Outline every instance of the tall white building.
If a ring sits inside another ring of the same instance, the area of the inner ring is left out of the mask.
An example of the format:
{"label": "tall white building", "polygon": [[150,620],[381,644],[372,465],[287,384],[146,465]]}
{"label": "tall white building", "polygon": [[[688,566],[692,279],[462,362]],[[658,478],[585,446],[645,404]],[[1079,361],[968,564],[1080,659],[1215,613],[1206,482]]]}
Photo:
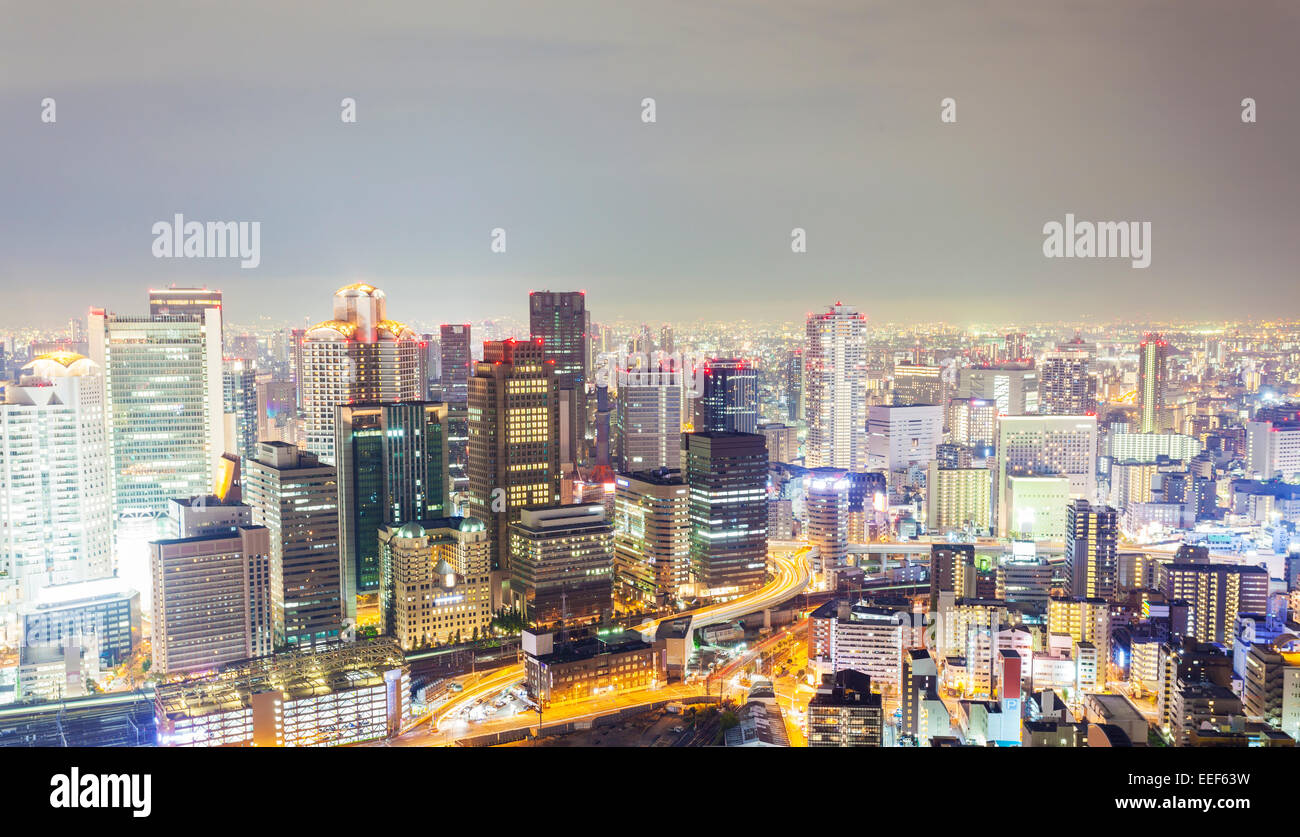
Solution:
{"label": "tall white building", "polygon": [[40,587],[112,576],[111,489],[101,369],[89,359],[69,351],[42,354],[23,368],[18,385],[6,388],[4,404],[0,404],[0,587],[9,586],[23,599],[31,599]]}
{"label": "tall white building", "polygon": [[662,469],[679,469],[681,465],[682,391],[679,372],[634,372],[635,382],[618,388],[616,423],[618,451],[618,470],[626,472]]}
{"label": "tall white building", "polygon": [[999,420],[998,441],[996,446],[997,474],[995,490],[998,494],[998,536],[1006,536],[1012,522],[1008,505],[1008,477],[1041,478],[1063,478],[1066,482],[1065,489],[1070,499],[1097,500],[1096,468],[1097,426],[1096,416],[1004,416]]}
{"label": "tall white building", "polygon": [[1300,471],[1300,423],[1281,423],[1252,421],[1246,423],[1247,437],[1247,462],[1250,474],[1259,479],[1268,480],[1278,476],[1285,480],[1293,480]]}
{"label": "tall white building", "polygon": [[211,493],[225,448],[221,327],[221,308],[209,307],[198,314],[145,317],[121,316],[93,308],[88,318],[90,359],[103,371],[104,393],[113,486],[113,511],[116,517],[164,517],[170,498],[203,496]]}
{"label": "tall white building", "polygon": [[865,471],[868,456],[867,411],[866,318],[854,308],[836,302],[827,313],[811,315],[806,324],[807,350],[804,356],[804,396],[808,431],[805,460],[808,467],[836,467]]}
{"label": "tall white building", "polygon": [[334,293],[332,317],[307,329],[302,348],[301,398],[305,421],[306,449],[327,464],[335,464],[335,408],[342,404],[362,402],[392,402],[420,400],[424,394],[427,359],[418,334],[404,324],[387,318],[386,296],[382,290],[361,282],[342,287]]}
{"label": "tall white building", "polygon": [[912,465],[926,466],[936,456],[936,449],[943,436],[943,407],[938,405],[906,405],[902,406],[874,405],[870,407],[868,426],[869,442],[868,468],[890,471],[904,469]]}

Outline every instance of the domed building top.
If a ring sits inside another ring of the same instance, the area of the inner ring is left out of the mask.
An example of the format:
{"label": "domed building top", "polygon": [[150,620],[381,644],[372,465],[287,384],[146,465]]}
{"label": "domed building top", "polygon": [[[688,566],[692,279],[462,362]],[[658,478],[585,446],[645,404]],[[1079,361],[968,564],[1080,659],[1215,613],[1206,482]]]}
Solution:
{"label": "domed building top", "polygon": [[417,522],[408,522],[399,528],[396,537],[417,539],[426,537],[427,533],[423,526]]}
{"label": "domed building top", "polygon": [[330,334],[323,334],[320,332],[333,332],[343,339],[350,339],[355,334],[357,326],[353,323],[336,320],[329,320],[318,323],[307,330],[307,336],[313,339],[330,338]]}
{"label": "domed building top", "polygon": [[376,328],[378,332],[391,336],[393,339],[416,338],[416,334],[405,324],[397,321],[385,319],[376,324]]}
{"label": "domed building top", "polygon": [[476,518],[468,517],[464,517],[460,525],[459,531],[466,532],[478,532],[485,531],[486,527],[484,522]]}
{"label": "domed building top", "polygon": [[24,365],[23,371],[32,377],[45,378],[68,377],[79,377],[95,373],[100,368],[92,360],[78,353],[69,351],[54,351],[37,355],[34,359]]}
{"label": "domed building top", "polygon": [[385,295],[383,291],[369,284],[359,282],[347,285],[340,288],[335,292],[335,296],[361,296],[384,297]]}
{"label": "domed building top", "polygon": [[438,576],[446,577],[450,576],[454,578],[456,571],[444,558],[440,560],[434,569],[434,574]]}

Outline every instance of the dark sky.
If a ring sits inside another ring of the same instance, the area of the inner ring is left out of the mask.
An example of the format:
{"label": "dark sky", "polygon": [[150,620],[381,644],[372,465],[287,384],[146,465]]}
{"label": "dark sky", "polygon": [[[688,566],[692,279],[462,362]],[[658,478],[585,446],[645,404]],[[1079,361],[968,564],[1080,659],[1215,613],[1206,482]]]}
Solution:
{"label": "dark sky", "polygon": [[[507,314],[522,317],[530,288],[587,289],[595,316],[659,319],[790,318],[843,298],[877,321],[1160,316],[1256,318],[1300,315],[1300,2],[861,2],[538,2],[4,3],[0,27],[0,326],[59,321],[95,305],[140,312],[149,285],[203,283],[224,289],[231,318],[324,319],[333,288],[363,278],[387,290],[395,316],[431,322]],[[1043,224],[1070,212],[1082,219],[1152,222],[1152,267],[1135,271],[1123,260],[1048,260],[1042,256]],[[261,221],[261,267],[242,271],[234,261],[154,259],[151,226],[179,211],[192,220]],[[346,95],[358,100],[358,123],[342,124],[339,103]],[[940,124],[940,99],[957,99],[957,124]],[[790,253],[790,229],[808,230],[808,253]],[[57,124],[40,123],[40,100],[57,99]],[[1258,124],[1242,124],[1240,100],[1258,101]],[[507,229],[508,253],[489,251],[493,227]],[[640,101],[656,98],[658,123],[642,124]]]}

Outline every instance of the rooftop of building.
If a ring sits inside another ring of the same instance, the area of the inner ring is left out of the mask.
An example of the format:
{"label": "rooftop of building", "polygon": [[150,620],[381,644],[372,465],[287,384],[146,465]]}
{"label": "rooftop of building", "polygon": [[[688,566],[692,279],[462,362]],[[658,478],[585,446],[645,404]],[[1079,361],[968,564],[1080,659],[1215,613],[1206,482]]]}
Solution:
{"label": "rooftop of building", "polygon": [[604,632],[588,633],[561,642],[556,642],[552,653],[538,656],[537,661],[546,666],[572,663],[593,658],[604,654],[623,653],[649,649],[653,647],[652,643],[646,641],[638,631],[626,630]]}

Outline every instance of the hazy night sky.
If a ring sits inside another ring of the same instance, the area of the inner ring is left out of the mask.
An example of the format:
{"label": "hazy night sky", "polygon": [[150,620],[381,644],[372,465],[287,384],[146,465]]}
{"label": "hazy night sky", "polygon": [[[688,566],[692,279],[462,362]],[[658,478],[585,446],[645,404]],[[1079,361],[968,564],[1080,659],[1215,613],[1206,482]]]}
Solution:
{"label": "hazy night sky", "polygon": [[[1280,2],[679,2],[494,2],[21,4],[3,0],[0,34],[0,326],[61,322],[93,305],[143,314],[148,286],[204,283],[224,289],[231,320],[327,318],[333,288],[362,278],[387,290],[391,316],[429,322],[524,314],[529,289],[586,289],[596,319],[797,318],[840,298],[879,321],[1146,316],[1300,317],[1300,3]],[[1152,267],[1134,271],[1126,260],[1047,260],[1041,227],[1069,211],[1086,220],[1151,221]],[[177,212],[192,220],[261,221],[261,267],[242,271],[235,260],[154,259],[151,226]],[[940,123],[940,99],[957,99],[957,124]],[[508,230],[508,253],[489,252],[493,227]],[[340,122],[341,98],[357,99],[358,123]],[[790,229],[808,232],[808,253],[790,253]],[[1240,100],[1258,101],[1258,124],[1242,124]],[[40,101],[56,98],[58,123],[40,122]],[[657,99],[657,124],[641,123],[642,98]]]}

